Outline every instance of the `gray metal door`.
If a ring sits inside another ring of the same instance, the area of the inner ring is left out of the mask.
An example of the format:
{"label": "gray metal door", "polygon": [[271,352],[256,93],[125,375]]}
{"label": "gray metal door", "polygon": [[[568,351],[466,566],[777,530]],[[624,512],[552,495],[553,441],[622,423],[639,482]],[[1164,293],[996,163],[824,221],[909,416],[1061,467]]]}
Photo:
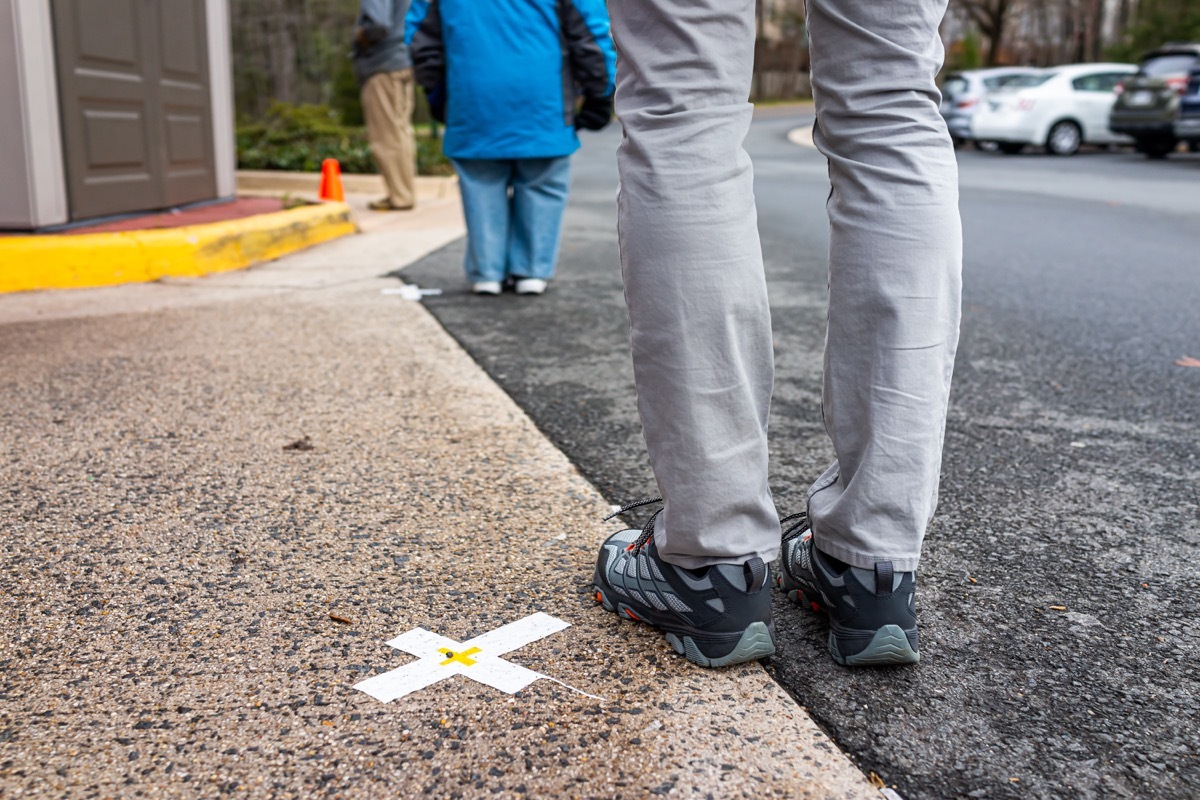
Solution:
{"label": "gray metal door", "polygon": [[53,0],[56,53],[71,220],[166,207],[216,197],[204,0]]}
{"label": "gray metal door", "polygon": [[154,93],[158,108],[157,123],[160,127],[164,206],[170,206],[217,197],[205,11],[205,0],[148,0],[150,6],[157,11],[157,36],[153,39],[159,46],[159,70]]}

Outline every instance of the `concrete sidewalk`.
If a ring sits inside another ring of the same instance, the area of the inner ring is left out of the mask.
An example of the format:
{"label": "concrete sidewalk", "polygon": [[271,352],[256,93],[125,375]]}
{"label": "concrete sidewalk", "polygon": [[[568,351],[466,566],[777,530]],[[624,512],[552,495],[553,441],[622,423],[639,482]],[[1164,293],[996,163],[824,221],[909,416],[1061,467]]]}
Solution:
{"label": "concrete sidewalk", "polygon": [[[383,275],[462,235],[457,199],[449,196],[409,214],[378,215],[353,235],[244,272],[123,287],[0,296],[0,407],[3,544],[0,610],[8,621],[0,644],[0,795],[84,797],[527,797],[879,798],[879,794],[758,665],[706,672],[673,655],[660,636],[595,606],[589,581],[609,506],[418,303],[383,292],[400,284]],[[384,643],[418,626],[459,642],[539,611],[571,625],[504,658],[546,676],[512,696],[459,675],[386,704],[353,688],[357,682],[415,660]]]}

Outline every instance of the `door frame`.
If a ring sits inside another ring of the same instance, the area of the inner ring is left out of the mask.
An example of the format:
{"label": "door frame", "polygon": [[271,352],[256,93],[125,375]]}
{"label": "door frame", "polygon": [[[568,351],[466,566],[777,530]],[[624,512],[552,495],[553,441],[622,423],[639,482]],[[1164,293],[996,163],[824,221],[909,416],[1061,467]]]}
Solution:
{"label": "door frame", "polygon": [[0,201],[0,229],[29,230],[67,223],[69,216],[68,199],[61,129],[57,75],[50,4],[43,0],[0,0],[0,96],[13,114],[0,122],[7,143],[5,151],[18,157],[0,158],[0,184],[6,188]]}

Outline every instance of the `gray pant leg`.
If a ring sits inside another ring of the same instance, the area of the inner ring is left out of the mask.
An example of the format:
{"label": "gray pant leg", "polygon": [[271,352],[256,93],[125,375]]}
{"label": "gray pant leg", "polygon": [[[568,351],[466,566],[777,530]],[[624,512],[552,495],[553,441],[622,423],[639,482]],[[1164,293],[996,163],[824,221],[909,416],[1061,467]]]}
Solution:
{"label": "gray pant leg", "polygon": [[916,569],[925,529],[935,510],[948,396],[959,330],[962,250],[955,154],[938,110],[939,96],[934,80],[944,56],[938,30],[946,0],[809,0],[807,5],[817,117],[814,140],[828,159],[833,189],[828,202],[831,230],[829,282],[830,301],[825,360],[823,413],[837,460],[810,489],[809,508],[815,542],[821,550],[856,566],[870,568],[877,560],[891,560],[898,571]]}
{"label": "gray pant leg", "polygon": [[753,111],[747,100],[753,70],[754,0],[610,0],[614,37],[619,53],[615,108],[626,133],[617,155],[621,186],[618,201],[620,245],[639,409],[651,462],[666,508],[656,527],[656,544],[664,559],[689,569],[716,563],[739,563],[755,555],[771,560],[779,551],[779,526],[768,487],[766,430],[773,376],[769,310],[757,228],[750,160],[742,146]]}

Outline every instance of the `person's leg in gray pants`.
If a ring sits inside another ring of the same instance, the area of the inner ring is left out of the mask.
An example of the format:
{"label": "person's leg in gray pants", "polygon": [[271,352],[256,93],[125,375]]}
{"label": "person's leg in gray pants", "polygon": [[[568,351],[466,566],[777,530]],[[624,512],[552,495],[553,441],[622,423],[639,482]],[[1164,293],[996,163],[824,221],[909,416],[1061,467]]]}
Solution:
{"label": "person's leg in gray pants", "polygon": [[[626,132],[619,150],[619,230],[638,404],[653,470],[665,501],[652,536],[662,560],[687,569],[773,558],[780,552],[780,529],[767,481],[767,421],[773,377],[772,336],[756,221],[750,161],[742,146],[753,110],[748,103],[755,32],[753,0],[609,0],[619,55],[616,110]],[[828,202],[831,231],[828,316],[823,411],[837,459],[809,490],[810,525],[816,547],[843,569],[876,570],[881,578],[914,571],[936,501],[946,409],[959,324],[961,245],[955,155],[939,111],[935,78],[943,56],[938,30],[946,0],[808,0],[808,16],[816,112],[815,142],[828,159],[833,189]]]}

